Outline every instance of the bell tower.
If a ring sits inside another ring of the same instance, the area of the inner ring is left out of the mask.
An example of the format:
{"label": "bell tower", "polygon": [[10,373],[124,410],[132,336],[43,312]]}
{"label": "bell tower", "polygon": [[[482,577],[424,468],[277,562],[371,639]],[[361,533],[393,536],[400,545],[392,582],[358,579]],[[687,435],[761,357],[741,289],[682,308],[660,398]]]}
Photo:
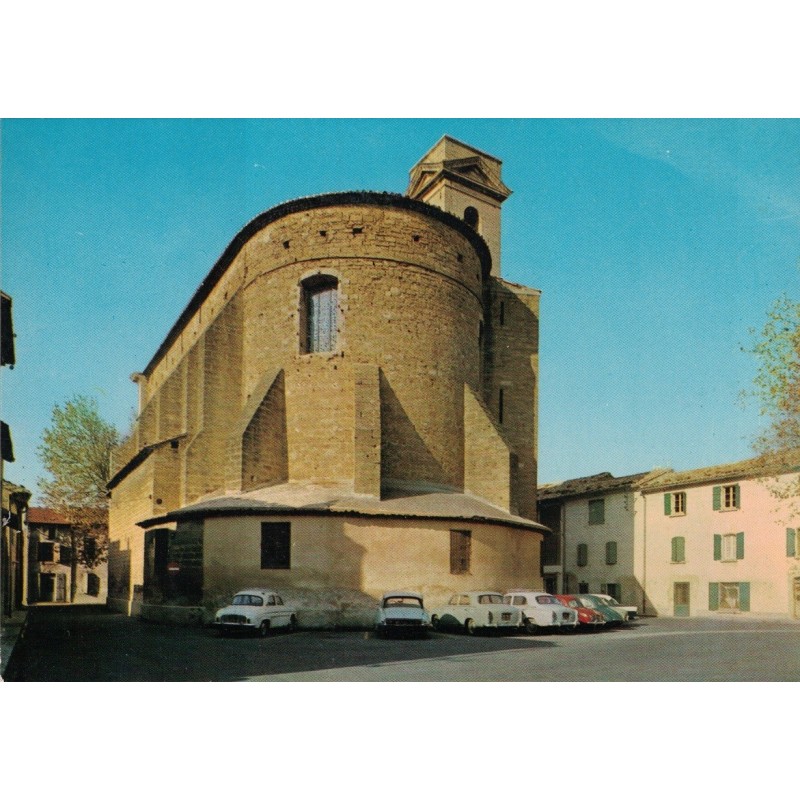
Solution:
{"label": "bell tower", "polygon": [[492,275],[500,278],[501,204],[512,193],[501,181],[501,161],[445,134],[410,171],[409,185],[406,193],[410,198],[426,202],[462,219],[474,228],[488,244],[492,259]]}

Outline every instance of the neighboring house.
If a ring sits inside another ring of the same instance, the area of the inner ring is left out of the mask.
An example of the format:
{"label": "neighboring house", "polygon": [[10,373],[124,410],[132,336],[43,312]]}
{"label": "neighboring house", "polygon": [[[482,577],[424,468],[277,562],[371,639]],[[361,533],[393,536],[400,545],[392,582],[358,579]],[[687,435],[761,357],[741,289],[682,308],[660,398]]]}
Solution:
{"label": "neighboring house", "polygon": [[625,605],[637,605],[641,611],[645,602],[643,586],[643,553],[641,541],[636,532],[640,500],[639,484],[658,471],[617,477],[607,472],[596,475],[540,486],[538,493],[539,520],[555,533],[544,542],[542,559],[545,588],[552,593],[573,593],[600,592],[611,595]]}
{"label": "neighboring house", "polygon": [[[71,524],[62,515],[50,508],[30,507],[28,511],[29,548],[29,565],[28,600],[30,604],[46,602],[69,602],[73,550],[71,542]],[[75,603],[105,603],[107,594],[107,563],[103,562],[90,568],[80,561],[77,565]],[[103,546],[95,539],[88,537],[81,543],[80,552],[88,554],[89,558]]]}
{"label": "neighboring house", "polygon": [[133,376],[139,387],[139,417],[130,437],[113,455],[110,488],[109,607],[154,618],[196,619],[243,587],[268,585],[300,609],[301,624],[373,623],[375,601],[387,590],[401,588],[423,592],[428,603],[443,603],[452,593],[476,588],[541,587],[540,543],[547,530],[536,521],[536,406],[539,292],[500,278],[500,205],[510,193],[501,180],[501,161],[446,136],[412,169],[407,195],[355,192],[315,196],[283,203],[254,219],[236,236],[196,292],[145,369]]}
{"label": "neighboring house", "polygon": [[547,591],[608,593],[625,605],[636,604],[643,615],[696,616],[730,612],[800,616],[800,498],[780,500],[769,489],[790,483],[800,469],[800,452],[768,460],[762,458],[680,472],[665,468],[618,478],[606,473],[539,487],[539,519],[556,533],[544,542],[542,562]]}
{"label": "neighboring house", "polygon": [[658,615],[693,616],[737,612],[800,616],[800,509],[797,500],[780,500],[769,490],[773,484],[787,485],[800,469],[800,453],[796,452],[769,461],[759,458],[735,463],[660,475],[643,486],[644,512],[642,533],[645,543],[647,592],[649,600]]}

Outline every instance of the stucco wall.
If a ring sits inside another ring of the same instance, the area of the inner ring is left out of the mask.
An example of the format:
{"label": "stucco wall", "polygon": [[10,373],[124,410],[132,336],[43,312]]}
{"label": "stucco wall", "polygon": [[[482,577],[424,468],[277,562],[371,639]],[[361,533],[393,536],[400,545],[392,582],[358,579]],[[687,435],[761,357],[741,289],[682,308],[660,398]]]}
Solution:
{"label": "stucco wall", "polygon": [[[313,627],[334,624],[370,624],[378,597],[387,590],[402,588],[422,592],[428,608],[446,601],[453,592],[484,588],[503,590],[514,587],[541,588],[538,533],[496,525],[436,521],[293,516],[284,518],[270,517],[213,518],[205,520],[203,561],[204,603],[208,611],[222,604],[235,592],[244,588],[262,586],[276,589],[300,609],[300,624]],[[260,569],[261,521],[285,521],[291,523],[291,569],[267,570]],[[468,529],[472,531],[471,568],[468,575],[450,575],[450,529]]]}
{"label": "stucco wall", "polygon": [[[635,493],[631,491],[604,495],[604,522],[599,524],[589,524],[589,500],[598,498],[580,498],[566,501],[564,512],[564,567],[569,579],[570,592],[578,592],[577,582],[586,582],[590,592],[600,592],[602,584],[613,583],[620,584],[622,605],[635,604],[642,610],[642,598],[640,581],[635,571]],[[617,563],[612,565],[606,564],[606,542],[617,542]],[[581,542],[587,545],[587,565],[578,567],[577,558],[578,546]]]}
{"label": "stucco wall", "polygon": [[[740,488],[740,509],[716,512],[713,508],[713,484],[674,488],[686,492],[686,514],[677,516],[666,516],[664,507],[663,492],[646,494],[646,544],[648,596],[659,614],[670,616],[674,614],[674,583],[690,583],[690,614],[695,617],[724,612],[709,610],[709,582],[750,583],[750,613],[794,614],[791,586],[792,578],[800,576],[800,558],[786,556],[786,529],[800,527],[788,501],[777,501],[764,481],[756,479],[737,480],[731,479],[716,484],[738,484]],[[714,534],[729,534],[744,532],[744,559],[726,561],[714,559]],[[685,559],[683,563],[671,563],[673,537],[685,537]]]}

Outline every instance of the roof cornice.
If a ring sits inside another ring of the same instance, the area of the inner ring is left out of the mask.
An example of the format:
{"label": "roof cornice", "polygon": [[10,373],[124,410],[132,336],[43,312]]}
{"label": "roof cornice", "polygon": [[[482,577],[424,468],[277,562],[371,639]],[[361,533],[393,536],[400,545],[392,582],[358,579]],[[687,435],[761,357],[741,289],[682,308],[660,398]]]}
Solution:
{"label": "roof cornice", "polygon": [[258,232],[273,222],[294,213],[333,206],[379,206],[396,208],[411,211],[437,220],[453,228],[463,235],[474,247],[480,260],[484,279],[491,273],[491,257],[489,249],[484,240],[467,223],[435,206],[399,194],[362,191],[352,191],[311,196],[292,200],[274,207],[257,216],[241,229],[224,251],[200,285],[143,371],[148,378],[202,303],[209,295],[246,243]]}

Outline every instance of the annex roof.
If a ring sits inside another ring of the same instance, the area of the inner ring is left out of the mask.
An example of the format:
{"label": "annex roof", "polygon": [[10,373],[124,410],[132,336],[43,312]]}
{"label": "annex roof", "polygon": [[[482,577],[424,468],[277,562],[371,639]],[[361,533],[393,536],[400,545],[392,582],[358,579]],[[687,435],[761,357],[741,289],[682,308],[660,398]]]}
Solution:
{"label": "annex roof", "polygon": [[315,514],[348,515],[371,517],[434,519],[496,524],[524,528],[546,534],[550,530],[535,521],[512,514],[474,495],[421,488],[415,492],[409,489],[395,490],[382,498],[354,493],[349,485],[323,485],[300,482],[290,482],[247,492],[239,492],[209,497],[159,517],[138,522],[140,526],[146,528],[156,524],[209,517],[247,515],[290,515]]}

